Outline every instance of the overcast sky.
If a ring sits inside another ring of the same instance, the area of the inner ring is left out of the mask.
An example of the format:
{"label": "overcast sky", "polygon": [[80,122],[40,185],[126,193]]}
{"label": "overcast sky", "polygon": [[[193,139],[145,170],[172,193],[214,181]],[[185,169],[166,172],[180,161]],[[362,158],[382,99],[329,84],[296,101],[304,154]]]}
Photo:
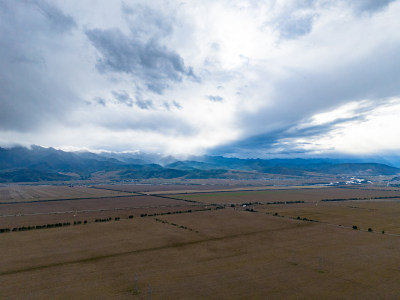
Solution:
{"label": "overcast sky", "polygon": [[325,0],[290,1],[286,0],[246,1],[232,0],[204,1],[90,1],[0,0],[0,145],[8,146],[16,144],[50,146],[67,150],[141,151],[168,154],[218,154],[252,157],[347,154],[396,154],[400,149],[400,1],[376,0],[329,1]]}

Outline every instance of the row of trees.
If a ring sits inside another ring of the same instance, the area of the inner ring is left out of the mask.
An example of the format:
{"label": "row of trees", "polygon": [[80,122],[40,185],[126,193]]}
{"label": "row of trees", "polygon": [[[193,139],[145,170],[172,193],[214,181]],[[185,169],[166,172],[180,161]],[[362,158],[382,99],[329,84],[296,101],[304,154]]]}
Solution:
{"label": "row of trees", "polygon": [[[58,222],[60,223],[44,224],[42,225],[28,226],[14,227],[13,229],[7,228],[0,230],[0,233],[6,232],[10,232],[10,231],[14,232],[25,231],[35,230],[51,228],[55,228],[69,226],[72,224],[69,222],[63,222],[65,223]],[[73,225],[78,225],[76,224],[75,224]]]}
{"label": "row of trees", "polygon": [[87,220],[83,220],[85,221],[74,221],[71,225],[71,222],[62,222],[46,224],[38,225],[30,226],[32,225],[27,226],[23,226],[11,228],[4,228],[0,229],[0,233],[26,231],[43,229],[54,228],[65,227],[73,225],[76,225],[87,224]]}
{"label": "row of trees", "polygon": [[[82,221],[80,220],[78,221],[74,221],[71,225],[71,222],[57,223],[48,224],[31,226],[25,226],[10,228],[0,228],[0,233],[14,232],[34,230],[52,228],[66,227],[66,226],[86,224],[89,222],[86,220]],[[142,217],[162,215],[178,214],[185,213],[192,213],[193,210],[190,209],[185,211],[177,211],[160,213],[148,214],[144,213],[140,215]],[[107,218],[98,218],[93,221],[96,223],[109,222],[113,220],[112,216]],[[211,211],[213,208],[205,208],[203,209],[198,209],[194,211]],[[216,206],[215,209],[221,209],[226,208],[223,206]],[[127,219],[133,219],[135,215],[129,215]],[[121,217],[114,217],[114,221],[119,221]],[[193,229],[183,228],[186,229],[191,230]]]}
{"label": "row of trees", "polygon": [[[184,211],[175,211],[171,212],[157,213],[150,214],[144,213],[139,216],[141,217],[148,217],[164,215],[179,214],[185,213],[189,213],[203,211],[210,211],[213,209],[211,208],[203,208],[205,209],[201,209],[191,210],[191,209]],[[215,209],[221,209],[226,208],[223,206],[216,206]]]}
{"label": "row of trees", "polygon": [[191,231],[193,231],[197,233],[198,233],[198,231],[193,229],[186,226],[175,224],[177,223],[172,223],[167,221],[156,218],[154,219],[158,222],[160,222],[164,224],[168,224],[172,226],[176,226],[176,227]]}
{"label": "row of trees", "polygon": [[[358,230],[358,226],[354,225],[352,226],[353,230]],[[372,232],[373,231],[372,228],[368,228],[367,230],[368,232]],[[383,234],[385,234],[385,231],[383,230],[380,232]]]}

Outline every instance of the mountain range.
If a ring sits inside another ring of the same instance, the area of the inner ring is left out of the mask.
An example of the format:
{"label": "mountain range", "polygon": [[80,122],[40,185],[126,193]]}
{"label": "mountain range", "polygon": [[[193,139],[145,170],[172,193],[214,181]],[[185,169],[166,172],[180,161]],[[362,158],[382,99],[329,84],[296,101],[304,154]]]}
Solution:
{"label": "mountain range", "polygon": [[261,178],[268,174],[295,176],[345,175],[360,176],[393,175],[400,174],[400,169],[389,165],[380,163],[356,162],[345,160],[322,158],[267,159],[251,159],[229,158],[221,156],[194,156],[184,160],[180,160],[171,156],[164,156],[155,154],[135,153],[114,153],[70,152],[37,146],[32,146],[28,148],[19,146],[10,148],[0,148],[0,182],[24,182],[61,181],[89,179],[99,172],[112,172],[114,180],[130,180],[154,178],[184,178],[188,179],[205,178],[223,178],[236,179]]}

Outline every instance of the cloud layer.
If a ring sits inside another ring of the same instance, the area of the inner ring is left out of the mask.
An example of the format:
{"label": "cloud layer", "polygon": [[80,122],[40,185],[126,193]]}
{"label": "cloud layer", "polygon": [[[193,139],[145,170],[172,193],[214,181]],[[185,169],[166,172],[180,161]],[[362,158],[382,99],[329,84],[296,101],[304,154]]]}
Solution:
{"label": "cloud layer", "polygon": [[330,1],[320,0],[296,1],[208,1],[183,3],[179,1],[97,1],[95,8],[91,1],[0,1],[0,141],[1,145],[22,144],[36,144],[63,148],[121,151],[141,150],[171,154],[194,154],[209,153],[242,156],[257,156],[344,153],[380,153],[400,150],[400,145],[390,136],[396,136],[400,124],[396,114],[400,104],[400,25],[400,1]]}

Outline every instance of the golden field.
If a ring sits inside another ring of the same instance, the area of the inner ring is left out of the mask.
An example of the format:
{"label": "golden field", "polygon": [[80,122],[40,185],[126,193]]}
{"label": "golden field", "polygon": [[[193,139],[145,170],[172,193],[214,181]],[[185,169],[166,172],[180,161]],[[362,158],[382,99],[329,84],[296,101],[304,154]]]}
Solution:
{"label": "golden field", "polygon": [[[3,206],[0,206],[2,228],[6,221],[14,227],[19,222],[55,222],[61,215],[65,223],[69,218],[71,226],[0,233],[0,299],[150,299],[204,299],[398,299],[400,295],[400,239],[399,235],[400,220],[396,217],[400,203],[397,198],[330,202],[319,201],[331,197],[340,198],[353,197],[355,192],[333,187],[317,194],[305,195],[311,190],[291,189],[289,199],[304,199],[304,203],[288,204],[256,204],[244,207],[237,205],[223,205],[229,203],[244,203],[249,201],[249,191],[233,191],[228,195],[214,197],[211,202],[220,197],[220,205],[209,205],[204,199],[212,197],[205,194],[191,202],[153,196],[134,196],[127,198],[115,198],[134,203],[149,201],[147,206],[132,207],[127,210],[111,210],[113,198],[99,199],[98,205],[110,205],[110,210],[91,212],[87,224],[73,225],[74,218],[80,218],[85,213],[55,215],[47,212],[43,206],[51,202],[29,203],[31,212],[42,211],[40,215],[4,217]],[[271,198],[269,194],[256,194],[259,203],[286,198],[282,193]],[[96,206],[94,199],[76,201],[77,211],[85,205]],[[375,197],[396,196],[380,190]],[[113,217],[109,222],[95,222],[94,218],[104,218]],[[369,190],[361,190],[359,196],[371,195]],[[350,225],[357,225],[363,230],[353,230]],[[69,201],[61,201],[59,209]],[[370,226],[373,232],[365,231]],[[305,221],[311,219],[319,222]]]}

